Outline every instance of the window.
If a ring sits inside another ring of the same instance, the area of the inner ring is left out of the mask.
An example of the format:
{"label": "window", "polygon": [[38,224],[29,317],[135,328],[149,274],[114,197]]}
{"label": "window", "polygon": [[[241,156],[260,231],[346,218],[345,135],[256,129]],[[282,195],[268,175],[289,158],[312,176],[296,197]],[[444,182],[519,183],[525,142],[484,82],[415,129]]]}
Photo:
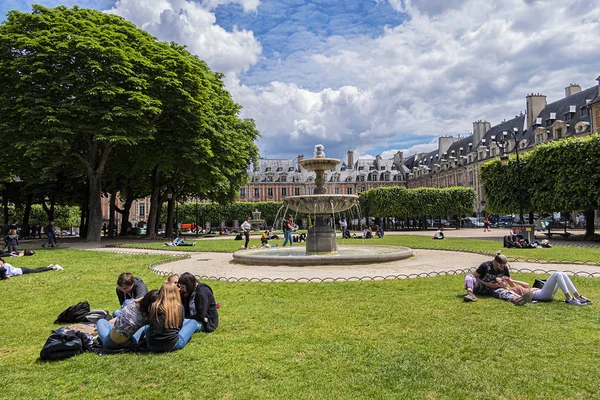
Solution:
{"label": "window", "polygon": [[491,156],[495,156],[496,154],[496,150],[497,150],[496,148],[492,148],[491,151]]}
{"label": "window", "polygon": [[146,206],[145,203],[140,203],[139,206],[139,217],[145,217],[145,210]]}
{"label": "window", "polygon": [[283,197],[287,196],[287,188],[282,188],[281,191],[281,196]]}
{"label": "window", "polygon": [[265,170],[265,172],[270,172],[271,171],[271,167],[267,167]]}
{"label": "window", "polygon": [[281,176],[280,178],[280,182],[285,182],[283,183],[287,182],[287,177],[285,176]]}
{"label": "window", "polygon": [[296,188],[298,187],[294,188],[294,195],[296,196],[300,195],[300,188]]}
{"label": "window", "polygon": [[589,115],[589,109],[586,107],[580,109],[580,114],[583,118],[584,117]]}
{"label": "window", "polygon": [[340,190],[339,187],[336,187],[334,191],[335,194],[340,194]]}
{"label": "window", "polygon": [[272,197],[273,195],[273,188],[267,188],[267,195],[268,197]]}
{"label": "window", "polygon": [[314,189],[312,188],[308,188],[307,191],[308,189],[308,194],[311,195],[315,194],[314,193]]}
{"label": "window", "polygon": [[241,188],[240,191],[240,197],[246,197],[246,188]]}
{"label": "window", "polygon": [[353,189],[350,187],[348,188],[347,189],[347,193],[348,195],[352,195],[352,193]]}
{"label": "window", "polygon": [[363,175],[360,176],[360,181],[364,181],[363,182],[365,181],[365,176]]}
{"label": "window", "polygon": [[256,197],[260,197],[260,188],[254,188],[254,196]]}
{"label": "window", "polygon": [[535,144],[539,144],[543,142],[543,135],[541,134],[539,134],[535,136]]}

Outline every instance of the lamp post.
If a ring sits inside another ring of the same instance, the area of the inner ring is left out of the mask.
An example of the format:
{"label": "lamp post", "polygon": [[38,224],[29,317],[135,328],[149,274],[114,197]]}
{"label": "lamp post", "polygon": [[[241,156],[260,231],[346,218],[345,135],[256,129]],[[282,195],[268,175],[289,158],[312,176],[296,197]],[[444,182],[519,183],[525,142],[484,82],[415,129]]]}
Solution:
{"label": "lamp post", "polygon": [[508,156],[505,154],[510,140],[514,140],[515,144],[516,165],[517,173],[517,184],[518,196],[519,210],[520,224],[524,223],[523,209],[522,192],[521,172],[520,167],[519,154],[518,147],[519,147],[517,138],[518,128],[514,127],[512,131],[508,130],[504,130],[499,133],[495,139],[496,143],[499,147],[503,149],[503,155],[501,156],[501,160],[504,165],[508,164]]}

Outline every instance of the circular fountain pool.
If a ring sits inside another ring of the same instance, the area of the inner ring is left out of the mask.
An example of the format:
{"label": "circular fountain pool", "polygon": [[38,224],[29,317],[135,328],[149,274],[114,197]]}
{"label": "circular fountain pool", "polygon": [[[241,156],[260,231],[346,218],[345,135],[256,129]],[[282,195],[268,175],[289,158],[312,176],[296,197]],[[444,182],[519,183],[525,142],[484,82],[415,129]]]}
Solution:
{"label": "circular fountain pool", "polygon": [[305,247],[296,247],[274,248],[243,250],[236,251],[233,255],[234,261],[244,264],[257,265],[277,265],[300,266],[329,265],[366,264],[387,262],[405,259],[414,255],[411,248],[400,246],[339,246],[337,252],[320,255],[307,255]]}

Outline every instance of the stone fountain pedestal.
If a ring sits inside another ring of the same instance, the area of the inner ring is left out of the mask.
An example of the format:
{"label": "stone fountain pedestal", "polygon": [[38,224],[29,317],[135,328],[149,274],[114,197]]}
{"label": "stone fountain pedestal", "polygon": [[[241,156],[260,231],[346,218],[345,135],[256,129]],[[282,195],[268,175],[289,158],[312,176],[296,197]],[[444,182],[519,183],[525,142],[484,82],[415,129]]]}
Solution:
{"label": "stone fountain pedestal", "polygon": [[326,224],[325,218],[321,216],[317,216],[317,220],[314,226],[310,227],[308,231],[306,241],[306,255],[317,255],[331,253],[336,253],[338,250],[335,230],[330,226]]}

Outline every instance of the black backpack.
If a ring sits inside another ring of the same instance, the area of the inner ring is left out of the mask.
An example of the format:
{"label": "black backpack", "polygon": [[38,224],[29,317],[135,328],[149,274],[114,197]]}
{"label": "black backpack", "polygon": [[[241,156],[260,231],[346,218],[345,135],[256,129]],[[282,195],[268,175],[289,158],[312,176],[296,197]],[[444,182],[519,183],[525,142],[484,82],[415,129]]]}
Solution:
{"label": "black backpack", "polygon": [[62,327],[56,330],[53,330],[43,347],[40,353],[40,359],[44,361],[52,361],[63,360],[90,350],[92,349],[93,339],[90,335],[79,331],[68,331],[64,332]]}
{"label": "black backpack", "polygon": [[65,310],[59,315],[54,323],[62,323],[66,322],[70,323],[75,322],[82,322],[86,321],[86,316],[90,311],[90,307],[89,302],[85,301],[69,307]]}

